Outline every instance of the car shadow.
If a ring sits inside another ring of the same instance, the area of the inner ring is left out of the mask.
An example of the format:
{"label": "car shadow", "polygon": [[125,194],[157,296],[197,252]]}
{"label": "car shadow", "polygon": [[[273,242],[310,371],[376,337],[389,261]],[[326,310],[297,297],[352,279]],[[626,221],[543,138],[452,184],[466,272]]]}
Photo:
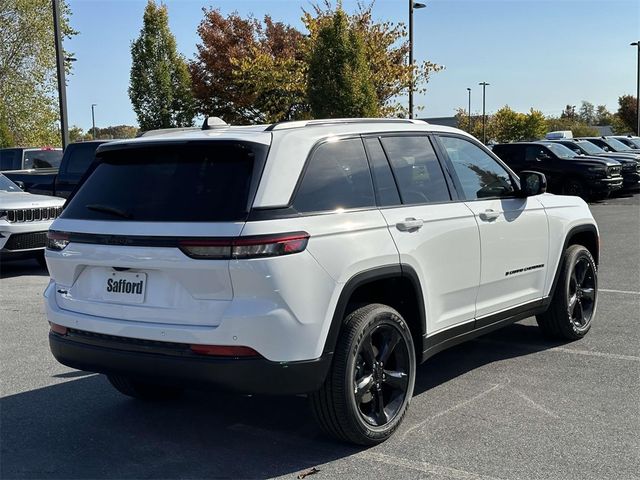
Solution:
{"label": "car shadow", "polygon": [[40,266],[38,262],[34,259],[8,260],[4,259],[0,259],[0,279],[15,277],[26,275],[37,276],[49,276],[48,270],[44,267]]}
{"label": "car shadow", "polygon": [[[114,391],[104,376],[95,374],[75,378],[71,375],[55,375],[68,380],[62,383],[6,397],[1,400],[2,450],[0,478],[261,478],[298,473],[318,465],[357,454],[362,448],[334,441],[324,436],[314,422],[305,398],[301,396],[284,397],[242,396],[223,393],[188,392],[179,400],[157,403],[148,403],[127,398]],[[458,376],[492,362],[546,349],[555,345],[542,340],[535,327],[516,324],[472,342],[455,347],[432,358],[418,369],[415,395],[429,395],[428,390]]]}

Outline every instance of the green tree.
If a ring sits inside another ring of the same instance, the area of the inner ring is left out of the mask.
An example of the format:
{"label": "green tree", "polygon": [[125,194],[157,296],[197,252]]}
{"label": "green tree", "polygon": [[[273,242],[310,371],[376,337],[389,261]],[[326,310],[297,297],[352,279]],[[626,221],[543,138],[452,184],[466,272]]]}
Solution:
{"label": "green tree", "polygon": [[374,117],[379,115],[378,103],[365,55],[364,43],[358,31],[350,26],[348,17],[339,6],[334,13],[332,21],[321,27],[310,52],[308,77],[308,97],[313,115],[318,118],[361,117]]}
{"label": "green tree", "polygon": [[[405,116],[409,113],[406,105],[399,100],[406,99],[413,75],[414,91],[416,95],[424,94],[431,75],[444,69],[445,67],[429,61],[418,62],[412,66],[407,63],[409,48],[407,28],[403,23],[375,22],[372,13],[374,2],[360,1],[356,11],[348,16],[350,25],[358,31],[364,43],[365,53],[378,103],[378,108],[381,116]],[[309,33],[310,42],[305,45],[309,47],[313,45],[321,28],[332,22],[336,10],[333,6],[331,0],[325,0],[320,3],[315,3],[310,11],[304,11],[303,21]],[[423,110],[423,106],[416,105],[415,111]]]}
{"label": "green tree", "polygon": [[627,130],[624,132],[619,133],[635,132],[637,127],[637,114],[638,116],[637,108],[636,97],[631,95],[621,95],[618,100],[619,107],[618,110],[617,115],[621,121],[620,127]]}
{"label": "green tree", "polygon": [[[25,146],[60,145],[59,128],[57,124],[59,117],[57,98],[56,61],[54,39],[51,0],[0,0],[0,111],[0,146],[21,145]],[[63,38],[69,38],[77,33],[69,25],[70,11],[64,0],[61,3],[61,29]],[[65,51],[65,57],[70,57],[70,53]],[[70,64],[66,69],[70,74]]]}
{"label": "green tree", "polygon": [[596,124],[596,111],[594,106],[592,103],[582,100],[580,108],[578,114],[578,118],[580,122],[590,126]]}
{"label": "green tree", "polygon": [[149,0],[145,9],[140,36],[131,45],[132,63],[129,92],[131,102],[142,130],[187,126],[192,125],[195,112],[195,106],[191,89],[191,80],[186,62],[182,56],[178,54],[175,39],[169,28],[168,21],[168,13],[166,5],[157,6],[153,0]]}

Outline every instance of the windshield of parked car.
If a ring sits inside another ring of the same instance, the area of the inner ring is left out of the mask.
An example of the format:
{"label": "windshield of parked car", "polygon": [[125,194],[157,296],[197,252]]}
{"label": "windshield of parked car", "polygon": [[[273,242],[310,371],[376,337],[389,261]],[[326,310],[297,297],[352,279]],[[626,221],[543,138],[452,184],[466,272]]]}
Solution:
{"label": "windshield of parked car", "polygon": [[52,168],[59,168],[63,154],[63,150],[50,150],[45,149],[41,150],[28,150],[24,152],[24,168],[27,169]]}
{"label": "windshield of parked car", "polygon": [[612,149],[617,152],[632,151],[632,149],[620,141],[613,138],[606,138],[605,141],[610,147]]}
{"label": "windshield of parked car", "polygon": [[550,143],[544,145],[551,150],[557,157],[565,159],[575,158],[578,154],[573,151],[565,146],[560,144]]}
{"label": "windshield of parked car", "polygon": [[640,138],[628,138],[628,140],[636,146],[636,148],[640,148]]}
{"label": "windshield of parked car", "polygon": [[581,142],[576,142],[576,146],[586,152],[586,154],[592,155],[596,155],[604,153],[606,153],[605,151],[596,145],[588,141],[579,141]]}
{"label": "windshield of parked car", "polygon": [[22,190],[14,183],[6,177],[4,175],[0,174],[0,191],[9,192],[21,192]]}

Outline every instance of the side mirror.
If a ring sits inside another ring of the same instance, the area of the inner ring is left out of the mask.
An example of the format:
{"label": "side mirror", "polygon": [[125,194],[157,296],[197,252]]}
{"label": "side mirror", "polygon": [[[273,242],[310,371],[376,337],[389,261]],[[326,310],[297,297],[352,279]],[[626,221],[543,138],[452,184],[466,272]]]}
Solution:
{"label": "side mirror", "polygon": [[525,197],[538,195],[546,192],[547,187],[547,183],[545,175],[539,172],[531,171],[523,171],[519,173],[520,181],[520,196]]}
{"label": "side mirror", "polygon": [[13,182],[22,190],[25,191],[25,185],[23,181],[22,181],[17,180]]}
{"label": "side mirror", "polygon": [[605,147],[602,147],[605,152],[610,152],[610,148],[607,146],[603,146]]}
{"label": "side mirror", "polygon": [[544,153],[541,153],[537,156],[536,160],[541,161],[548,160],[552,158],[548,155],[549,154]]}

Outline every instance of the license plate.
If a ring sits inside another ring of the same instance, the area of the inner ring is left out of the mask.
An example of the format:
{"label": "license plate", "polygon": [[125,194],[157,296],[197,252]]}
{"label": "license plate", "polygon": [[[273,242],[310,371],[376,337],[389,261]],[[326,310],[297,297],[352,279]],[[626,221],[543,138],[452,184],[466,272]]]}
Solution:
{"label": "license plate", "polygon": [[142,303],[145,297],[145,293],[147,276],[145,273],[123,272],[112,272],[106,276],[103,291],[103,297],[105,300],[124,303]]}

